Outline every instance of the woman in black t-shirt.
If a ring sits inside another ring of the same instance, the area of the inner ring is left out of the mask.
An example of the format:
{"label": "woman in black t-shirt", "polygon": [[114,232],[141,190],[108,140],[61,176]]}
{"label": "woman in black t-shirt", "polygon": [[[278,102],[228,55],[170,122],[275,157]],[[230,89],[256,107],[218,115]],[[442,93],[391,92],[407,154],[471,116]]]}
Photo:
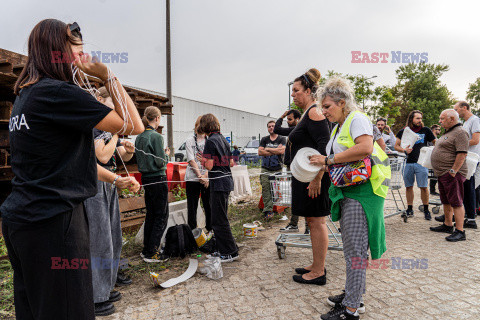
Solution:
{"label": "woman in black t-shirt", "polygon": [[[310,228],[313,256],[313,262],[310,266],[294,269],[299,274],[293,276],[294,281],[302,283],[322,285],[326,284],[326,277],[325,260],[328,248],[328,230],[326,224],[326,218],[330,213],[331,203],[328,194],[330,183],[328,175],[322,171],[309,183],[303,183],[292,177],[292,214],[305,217]],[[320,72],[313,68],[301,76],[295,79],[292,89],[292,96],[295,104],[303,109],[304,113],[300,121],[290,134],[287,148],[290,148],[292,161],[299,150],[305,147],[313,148],[319,151],[322,155],[326,155],[326,146],[330,138],[331,124],[323,115],[317,111],[314,97],[320,78]]]}
{"label": "woman in black t-shirt", "polygon": [[[110,109],[73,83],[72,62],[75,56],[83,55],[82,38],[77,23],[69,25],[54,19],[40,21],[33,29],[29,37],[27,62],[15,85],[16,98],[10,120],[10,145],[12,170],[15,176],[12,182],[12,192],[1,206],[3,234],[14,273],[14,288],[16,315],[18,319],[94,319],[88,228],[83,206],[84,200],[95,195],[97,191],[97,173],[92,131],[94,127],[108,132],[137,134],[143,131],[143,124],[133,103],[116,78],[108,78],[108,68],[102,63],[93,63],[88,59],[81,61],[77,59],[74,63],[80,70],[105,82],[109,92],[115,85],[126,97],[130,120],[124,127],[124,114],[118,102],[114,98],[115,110]],[[121,180],[112,173],[103,175],[103,179],[114,184]],[[53,52],[61,53],[64,61],[52,59]]]}
{"label": "woman in black t-shirt", "polygon": [[212,114],[206,114],[201,117],[199,126],[199,130],[208,136],[203,152],[202,165],[209,171],[208,175],[210,192],[211,224],[216,240],[217,251],[212,255],[220,258],[222,262],[231,262],[239,258],[238,249],[232,234],[228,218],[228,199],[230,192],[234,190],[234,186],[230,167],[234,166],[234,162],[229,145],[225,138],[220,132],[220,125],[218,119]]}

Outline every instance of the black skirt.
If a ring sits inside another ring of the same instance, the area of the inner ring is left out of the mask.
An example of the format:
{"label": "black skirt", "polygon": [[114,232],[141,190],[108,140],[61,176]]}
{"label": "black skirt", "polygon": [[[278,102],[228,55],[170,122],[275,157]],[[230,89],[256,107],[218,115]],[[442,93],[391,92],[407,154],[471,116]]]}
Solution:
{"label": "black skirt", "polygon": [[295,215],[305,217],[322,217],[330,215],[331,203],[328,193],[328,190],[330,186],[330,179],[328,173],[324,173],[321,183],[321,193],[315,198],[309,197],[307,188],[310,183],[304,183],[299,181],[292,176],[292,214]]}

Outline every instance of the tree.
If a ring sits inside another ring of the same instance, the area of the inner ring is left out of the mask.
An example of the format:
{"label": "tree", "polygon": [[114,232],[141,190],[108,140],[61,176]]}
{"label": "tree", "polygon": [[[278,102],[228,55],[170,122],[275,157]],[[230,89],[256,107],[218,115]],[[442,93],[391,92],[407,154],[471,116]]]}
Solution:
{"label": "tree", "polygon": [[396,102],[400,108],[400,112],[395,118],[394,130],[398,130],[404,127],[409,113],[414,110],[420,110],[423,114],[423,121],[426,126],[430,126],[435,123],[438,123],[439,116],[442,111],[450,107],[454,101],[452,93],[447,89],[446,85],[441,83],[440,78],[443,74],[449,70],[448,65],[439,64],[417,63],[419,64],[411,63],[399,67],[396,71],[397,77],[397,83],[392,89],[393,96],[396,98]]}
{"label": "tree", "polygon": [[474,111],[479,111],[480,105],[480,77],[478,78],[477,78],[475,82],[470,84],[467,93],[466,98],[471,106],[472,106],[472,109],[478,109]]}

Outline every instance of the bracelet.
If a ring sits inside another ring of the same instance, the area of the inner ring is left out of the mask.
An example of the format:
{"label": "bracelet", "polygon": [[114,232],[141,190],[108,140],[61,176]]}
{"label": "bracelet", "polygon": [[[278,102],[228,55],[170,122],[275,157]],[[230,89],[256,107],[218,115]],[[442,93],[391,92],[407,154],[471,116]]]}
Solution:
{"label": "bracelet", "polygon": [[126,151],[127,154],[134,154],[136,152],[129,153],[131,152]]}
{"label": "bracelet", "polygon": [[111,80],[115,80],[118,81],[117,77],[116,76],[112,76],[112,77],[105,79],[107,80],[103,82],[106,83],[107,83]]}
{"label": "bracelet", "polygon": [[112,183],[112,184],[114,187],[117,180],[120,176],[118,174]]}

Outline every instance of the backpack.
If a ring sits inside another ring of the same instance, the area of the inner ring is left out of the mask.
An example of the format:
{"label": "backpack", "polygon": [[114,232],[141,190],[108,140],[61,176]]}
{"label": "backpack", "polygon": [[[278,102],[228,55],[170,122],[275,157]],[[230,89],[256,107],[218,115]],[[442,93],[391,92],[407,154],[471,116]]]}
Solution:
{"label": "backpack", "polygon": [[166,239],[166,244],[164,249],[164,253],[168,256],[173,257],[179,257],[184,258],[188,254],[196,252],[198,248],[194,237],[190,227],[185,224],[178,225],[172,226],[167,230]]}

